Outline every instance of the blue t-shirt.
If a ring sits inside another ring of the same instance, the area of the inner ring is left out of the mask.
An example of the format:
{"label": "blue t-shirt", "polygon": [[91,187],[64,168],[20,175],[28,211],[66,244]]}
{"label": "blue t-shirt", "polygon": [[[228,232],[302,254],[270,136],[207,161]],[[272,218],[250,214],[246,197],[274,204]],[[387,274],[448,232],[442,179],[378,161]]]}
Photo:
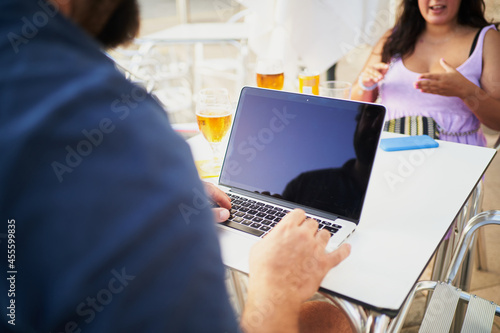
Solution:
{"label": "blue t-shirt", "polygon": [[[142,89],[130,83],[118,72],[93,39],[67,19],[58,14],[43,0],[1,0],[0,5],[0,283],[1,331],[38,332],[236,332],[238,327],[225,287],[223,266],[213,220],[187,144],[171,128],[165,111]],[[8,261],[7,250],[16,255]]]}

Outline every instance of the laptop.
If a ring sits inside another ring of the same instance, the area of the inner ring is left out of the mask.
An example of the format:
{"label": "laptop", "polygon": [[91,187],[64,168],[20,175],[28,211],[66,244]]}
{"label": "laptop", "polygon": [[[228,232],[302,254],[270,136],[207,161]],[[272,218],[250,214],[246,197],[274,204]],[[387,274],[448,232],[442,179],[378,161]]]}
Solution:
{"label": "laptop", "polygon": [[286,213],[296,208],[304,209],[307,216],[318,220],[319,228],[327,230],[332,234],[326,249],[330,251],[341,245],[355,230],[361,219],[363,205],[384,123],[385,107],[377,104],[251,87],[243,87],[235,113],[226,153],[221,170],[218,186],[232,198],[231,218],[219,225],[218,230],[224,264],[228,266],[247,273],[250,248],[276,225]]}

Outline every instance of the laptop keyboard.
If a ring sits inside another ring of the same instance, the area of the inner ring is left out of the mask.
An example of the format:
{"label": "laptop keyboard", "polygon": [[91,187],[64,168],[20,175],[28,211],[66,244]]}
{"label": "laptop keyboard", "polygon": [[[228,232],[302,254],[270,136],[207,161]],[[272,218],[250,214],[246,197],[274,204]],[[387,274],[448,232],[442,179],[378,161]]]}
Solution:
{"label": "laptop keyboard", "polygon": [[[230,214],[230,218],[222,224],[235,229],[252,234],[258,237],[262,237],[266,235],[290,210],[274,206],[250,199],[233,194],[227,194],[231,198],[232,208]],[[319,224],[319,229],[327,229],[333,236],[342,226],[333,223],[329,221],[314,218]],[[313,217],[307,216],[308,219]]]}

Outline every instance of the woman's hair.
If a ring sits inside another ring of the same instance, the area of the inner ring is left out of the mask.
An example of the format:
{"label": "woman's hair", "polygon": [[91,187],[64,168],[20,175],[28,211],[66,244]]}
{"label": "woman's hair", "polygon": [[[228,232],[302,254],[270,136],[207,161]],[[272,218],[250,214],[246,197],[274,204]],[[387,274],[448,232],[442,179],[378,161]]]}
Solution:
{"label": "woman's hair", "polygon": [[[418,5],[418,0],[403,0],[400,9],[400,14],[390,36],[387,39],[383,47],[382,54],[382,61],[388,63],[392,57],[398,54],[402,57],[413,53],[417,39],[425,28],[426,23],[420,12]],[[485,7],[484,0],[462,0],[458,12],[458,24],[481,28],[489,24],[484,16],[484,11]]]}

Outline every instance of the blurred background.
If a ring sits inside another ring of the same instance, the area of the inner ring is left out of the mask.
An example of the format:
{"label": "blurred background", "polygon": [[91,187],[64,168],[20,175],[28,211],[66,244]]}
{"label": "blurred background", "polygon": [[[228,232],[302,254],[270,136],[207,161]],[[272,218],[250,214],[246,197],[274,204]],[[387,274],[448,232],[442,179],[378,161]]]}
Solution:
{"label": "blurred background", "polygon": [[[255,64],[257,57],[275,57],[285,59],[285,90],[298,91],[297,73],[306,68],[321,72],[321,80],[337,79],[354,82],[373,45],[393,23],[400,0],[359,0],[346,2],[338,0],[304,2],[300,0],[139,0],[141,12],[141,27],[139,39],[130,46],[110,52],[113,58],[136,80],[147,86],[165,106],[172,122],[180,127],[192,130],[183,133],[188,136],[195,130],[194,97],[201,88],[213,86],[225,87],[229,90],[232,101],[235,105],[242,85],[255,85]],[[500,0],[485,0],[487,16],[496,22],[500,21]]]}

